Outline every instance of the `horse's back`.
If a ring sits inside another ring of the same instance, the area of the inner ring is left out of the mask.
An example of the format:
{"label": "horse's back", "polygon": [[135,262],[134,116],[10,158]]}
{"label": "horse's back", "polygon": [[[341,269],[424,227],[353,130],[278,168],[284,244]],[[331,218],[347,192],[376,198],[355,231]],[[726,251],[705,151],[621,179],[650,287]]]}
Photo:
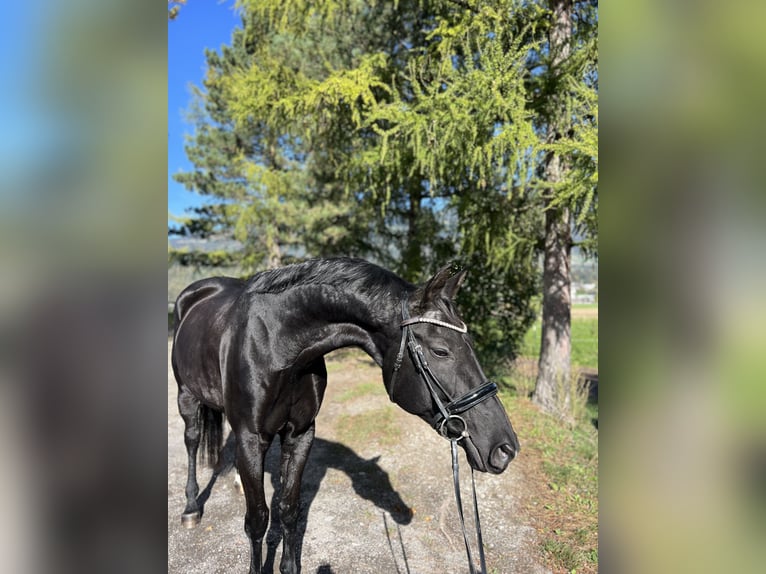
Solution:
{"label": "horse's back", "polygon": [[178,384],[185,386],[202,400],[212,406],[222,408],[221,376],[219,351],[221,340],[227,326],[226,318],[229,310],[238,298],[246,284],[245,280],[223,277],[213,277],[192,283],[180,293],[175,303],[174,315],[175,323],[172,356],[172,364]]}

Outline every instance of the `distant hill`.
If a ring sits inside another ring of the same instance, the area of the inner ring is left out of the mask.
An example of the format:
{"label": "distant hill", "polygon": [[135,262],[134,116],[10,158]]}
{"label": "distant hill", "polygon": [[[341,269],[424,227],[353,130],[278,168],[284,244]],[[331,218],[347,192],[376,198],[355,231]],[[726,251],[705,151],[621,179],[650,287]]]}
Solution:
{"label": "distant hill", "polygon": [[209,238],[203,239],[197,238],[172,236],[168,238],[168,246],[174,249],[181,249],[188,248],[189,250],[206,251],[216,251],[220,250],[229,251],[235,251],[241,248],[242,244],[238,241],[227,238]]}

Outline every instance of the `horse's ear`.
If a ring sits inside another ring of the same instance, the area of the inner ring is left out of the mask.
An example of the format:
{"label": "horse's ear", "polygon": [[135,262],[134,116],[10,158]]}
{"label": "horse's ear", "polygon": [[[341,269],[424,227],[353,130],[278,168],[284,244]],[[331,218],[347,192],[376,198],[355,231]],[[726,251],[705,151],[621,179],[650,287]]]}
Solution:
{"label": "horse's ear", "polygon": [[437,297],[442,297],[448,300],[453,300],[465,278],[467,271],[463,269],[455,274],[452,265],[447,265],[439,270],[428,282],[425,287],[422,302],[425,303],[430,301],[434,301]]}

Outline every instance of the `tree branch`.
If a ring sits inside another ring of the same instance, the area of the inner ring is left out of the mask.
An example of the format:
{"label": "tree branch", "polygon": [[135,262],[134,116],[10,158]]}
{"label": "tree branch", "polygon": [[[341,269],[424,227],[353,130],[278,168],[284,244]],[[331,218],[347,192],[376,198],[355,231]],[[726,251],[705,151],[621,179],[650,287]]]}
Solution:
{"label": "tree branch", "polygon": [[462,0],[448,0],[449,3],[455,4],[465,9],[472,11],[472,12],[477,14],[479,13],[479,9],[472,6],[466,2]]}

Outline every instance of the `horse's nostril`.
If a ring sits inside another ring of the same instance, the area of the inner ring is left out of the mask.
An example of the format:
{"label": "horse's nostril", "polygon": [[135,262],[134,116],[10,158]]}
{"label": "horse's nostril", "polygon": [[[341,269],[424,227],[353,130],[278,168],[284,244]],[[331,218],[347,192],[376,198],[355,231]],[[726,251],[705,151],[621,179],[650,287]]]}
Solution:
{"label": "horse's nostril", "polygon": [[505,443],[495,448],[492,453],[490,459],[490,463],[494,470],[498,472],[503,472],[508,465],[515,456],[516,452],[512,445]]}
{"label": "horse's nostril", "polygon": [[509,444],[505,444],[500,447],[500,448],[506,453],[509,458],[509,461],[514,459],[516,455],[516,450]]}

